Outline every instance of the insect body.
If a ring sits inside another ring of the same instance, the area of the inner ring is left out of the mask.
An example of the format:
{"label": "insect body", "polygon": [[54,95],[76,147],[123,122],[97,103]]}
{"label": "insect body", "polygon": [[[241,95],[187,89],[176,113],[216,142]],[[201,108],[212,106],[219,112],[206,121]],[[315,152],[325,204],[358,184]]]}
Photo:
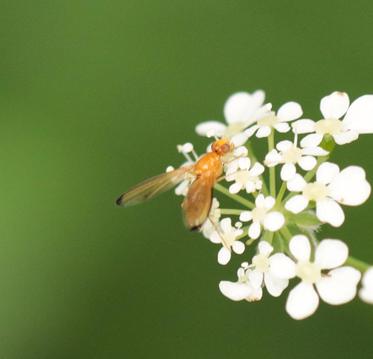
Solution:
{"label": "insect body", "polygon": [[184,166],[170,172],[164,173],[146,180],[140,183],[119,197],[116,202],[118,205],[127,206],[138,204],[155,197],[155,196],[172,188],[185,179],[188,174],[192,174],[195,178],[190,186],[186,196],[182,204],[185,225],[192,230],[197,229],[204,223],[208,216],[212,201],[212,191],[217,179],[223,174],[223,168],[222,157],[233,150],[233,146],[225,139],[221,139],[214,142],[211,147],[212,151],[202,156],[195,164],[188,166]]}

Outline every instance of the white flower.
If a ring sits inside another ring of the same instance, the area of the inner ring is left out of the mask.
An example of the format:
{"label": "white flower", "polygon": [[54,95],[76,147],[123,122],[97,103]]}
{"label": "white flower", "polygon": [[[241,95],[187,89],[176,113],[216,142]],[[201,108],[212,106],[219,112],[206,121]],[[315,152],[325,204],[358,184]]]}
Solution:
{"label": "white flower", "polygon": [[[247,276],[252,287],[258,291],[262,287],[264,283],[268,291],[272,296],[276,297],[280,296],[283,291],[288,285],[289,281],[285,278],[279,278],[272,272],[271,267],[272,256],[270,256],[273,251],[273,247],[269,243],[265,241],[260,241],[258,245],[258,253],[254,256],[252,260],[252,264],[248,267],[251,269],[247,271]],[[291,259],[282,254],[284,261],[289,261],[292,266]],[[284,265],[286,266],[286,262]]]}
{"label": "white flower", "polygon": [[204,223],[201,228],[201,231],[204,237],[210,239],[211,235],[216,231],[216,226],[218,225],[221,215],[220,203],[219,202],[216,198],[213,198],[209,215],[207,219]]}
{"label": "white flower", "polygon": [[318,146],[321,142],[324,136],[328,135],[332,136],[335,142],[340,145],[349,143],[357,139],[359,134],[368,133],[373,133],[373,95],[368,95],[362,96],[355,100],[351,105],[347,93],[341,92],[334,92],[329,95],[321,99],[320,107],[321,112],[324,118],[316,122],[306,119],[296,121],[293,125],[294,130],[298,133],[312,133],[303,138],[301,144],[308,146]]}
{"label": "white flower", "polygon": [[366,180],[365,170],[357,166],[349,166],[341,171],[337,165],[329,162],[324,162],[318,169],[316,175],[316,181],[308,184],[300,175],[296,175],[293,180],[289,181],[287,184],[289,190],[295,192],[302,192],[302,194],[296,195],[289,199],[285,204],[285,208],[291,212],[295,213],[299,213],[305,209],[310,201],[316,202],[316,215],[321,222],[329,223],[333,226],[338,227],[344,222],[344,212],[339,204],[351,206],[356,206],[362,204],[369,197],[371,190],[371,186]]}
{"label": "white flower", "polygon": [[[272,259],[272,269],[276,276],[289,279],[295,276],[300,278],[301,282],[292,289],[289,294],[286,305],[286,310],[291,317],[295,319],[303,319],[313,314],[317,309],[319,302],[319,297],[328,304],[334,305],[338,305],[349,302],[355,297],[357,290],[357,286],[361,276],[360,271],[348,266],[341,267],[348,257],[348,248],[342,241],[334,239],[325,239],[320,242],[316,248],[314,260],[311,260],[311,246],[307,237],[303,235],[296,235],[290,240],[289,247],[291,253],[296,259],[292,270],[289,266],[285,268],[280,260]],[[326,270],[331,270],[326,273],[322,272]]]}
{"label": "white flower", "polygon": [[221,293],[228,298],[234,301],[239,301],[243,300],[252,301],[259,301],[262,297],[262,287],[253,287],[249,280],[248,274],[249,272],[248,265],[245,261],[237,271],[238,281],[234,282],[230,281],[220,281],[219,286]]}
{"label": "white flower", "polygon": [[223,247],[219,250],[218,255],[218,263],[223,265],[227,264],[230,260],[231,256],[231,250],[237,254],[242,254],[245,249],[245,244],[236,238],[243,234],[243,230],[239,228],[233,227],[230,218],[225,218],[220,221],[219,228],[211,234],[209,239],[214,243],[222,243]]}
{"label": "white flower", "polygon": [[364,273],[362,281],[362,287],[359,292],[359,295],[362,300],[370,304],[373,304],[373,267],[371,267]]}
{"label": "white flower", "polygon": [[229,186],[229,192],[233,193],[237,193],[243,189],[245,189],[247,193],[252,193],[262,188],[262,182],[259,177],[264,171],[264,166],[259,163],[258,162],[251,166],[251,162],[250,158],[246,157],[242,157],[230,163],[227,168],[227,173],[225,179],[229,182],[235,181]]}
{"label": "white flower", "polygon": [[274,232],[280,229],[285,223],[285,219],[282,213],[278,211],[271,211],[275,204],[275,200],[272,196],[265,197],[261,194],[256,197],[255,203],[255,208],[250,211],[245,211],[240,214],[240,220],[243,222],[253,221],[249,227],[248,234],[250,238],[257,239],[260,235],[263,227],[267,230]]}
{"label": "white flower", "polygon": [[288,132],[291,129],[288,123],[297,119],[302,116],[303,112],[302,108],[298,103],[294,102],[287,102],[278,109],[277,114],[272,111],[268,111],[262,114],[255,125],[247,129],[244,133],[250,138],[256,131],[256,137],[261,138],[268,137],[273,129],[279,132],[284,133]]}
{"label": "white flower", "polygon": [[281,171],[281,179],[284,181],[288,181],[295,177],[296,171],[296,165],[299,165],[303,170],[308,171],[313,169],[316,165],[317,161],[314,156],[324,156],[329,153],[320,147],[297,147],[296,143],[286,140],[279,142],[276,146],[277,150],[275,149],[271,151],[267,154],[264,162],[268,167],[272,167],[278,164],[283,164]]}
{"label": "white flower", "polygon": [[198,135],[210,137],[215,136],[233,138],[234,136],[239,134],[256,120],[257,116],[263,111],[262,107],[265,97],[265,92],[258,90],[251,94],[246,92],[239,92],[232,95],[228,98],[224,106],[224,114],[227,125],[217,121],[209,121],[200,123],[196,127],[196,131]]}

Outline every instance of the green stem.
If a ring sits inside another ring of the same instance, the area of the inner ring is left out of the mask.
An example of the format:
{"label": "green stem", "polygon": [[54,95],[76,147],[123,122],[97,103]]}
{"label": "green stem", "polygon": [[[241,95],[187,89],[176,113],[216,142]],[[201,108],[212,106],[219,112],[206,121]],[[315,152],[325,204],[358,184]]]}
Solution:
{"label": "green stem", "polygon": [[244,238],[247,237],[248,233],[248,230],[249,226],[245,226],[241,228],[243,231],[243,232],[240,236],[236,237],[236,240],[239,240]]}
{"label": "green stem", "polygon": [[[276,195],[276,177],[275,166],[272,167],[271,166],[269,170],[270,174],[270,192],[271,196],[275,197]],[[268,151],[271,152],[274,148],[274,130],[272,129],[271,133],[268,138]]]}
{"label": "green stem", "polygon": [[276,206],[280,205],[280,204],[285,193],[287,188],[287,183],[284,181],[281,186],[276,200]]}
{"label": "green stem", "polygon": [[223,186],[217,183],[216,183],[214,187],[216,190],[222,193],[228,197],[241,204],[248,208],[252,209],[256,206],[252,202],[238,195],[230,193],[228,189],[227,189]]}
{"label": "green stem", "polygon": [[237,215],[239,216],[243,211],[244,210],[234,209],[220,209],[221,213],[221,214],[226,215]]}
{"label": "green stem", "polygon": [[291,232],[289,230],[285,225],[284,227],[280,229],[280,232],[288,244],[292,237],[292,236]]}
{"label": "green stem", "polygon": [[372,266],[367,263],[355,258],[350,256],[345,263],[346,264],[354,267],[359,270],[359,271],[364,272],[370,267]]}

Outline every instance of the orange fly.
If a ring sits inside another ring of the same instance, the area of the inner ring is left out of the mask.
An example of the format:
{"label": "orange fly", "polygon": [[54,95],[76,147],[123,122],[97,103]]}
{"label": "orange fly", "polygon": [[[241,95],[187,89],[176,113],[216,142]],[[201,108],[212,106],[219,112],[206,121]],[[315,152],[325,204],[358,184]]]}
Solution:
{"label": "orange fly", "polygon": [[223,163],[222,158],[227,154],[233,150],[233,145],[226,139],[219,139],[214,142],[211,147],[211,151],[203,155],[195,164],[188,166],[184,166],[170,172],[167,172],[148,179],[135,186],[127,192],[123,194],[117,199],[116,203],[124,207],[138,204],[151,199],[157,195],[166,191],[172,188],[185,179],[188,174],[194,175],[194,180],[191,184],[182,205],[183,214],[186,227],[191,230],[198,230],[208,217],[211,208],[213,187],[223,172]]}

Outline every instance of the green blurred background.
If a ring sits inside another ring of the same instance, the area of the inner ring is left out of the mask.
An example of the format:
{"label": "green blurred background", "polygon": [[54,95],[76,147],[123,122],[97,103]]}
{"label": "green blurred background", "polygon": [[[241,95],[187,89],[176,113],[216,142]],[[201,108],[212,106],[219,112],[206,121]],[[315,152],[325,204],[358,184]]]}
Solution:
{"label": "green blurred background", "polygon": [[[277,106],[288,100],[300,100],[308,116],[319,117],[319,99],[334,90],[346,90],[352,98],[373,91],[372,75],[373,55],[373,3],[369,1],[196,1],[127,0],[121,1],[4,1],[1,5],[0,111],[0,359],[84,358],[372,358],[373,308],[357,300],[342,307],[332,307],[322,304],[316,314],[308,320],[297,322],[289,318],[284,310],[286,295],[276,300],[267,296],[261,303],[234,303],[223,297],[216,288],[220,279],[235,279],[235,271],[241,257],[223,268],[216,263],[217,248],[202,237],[184,230],[179,209],[180,199],[169,193],[150,203],[126,210],[114,206],[115,197],[137,181],[164,170],[167,165],[178,165],[182,159],[175,149],[176,144],[192,140],[201,153],[207,142],[194,135],[194,125],[207,119],[222,119],[222,106],[228,95],[239,90],[265,89],[270,100]],[[362,259],[373,262],[373,242],[371,227],[373,204],[371,199],[366,205],[347,210],[347,220],[341,229],[326,229],[324,234],[347,241],[353,253]],[[339,149],[334,157],[341,165],[358,164],[366,167],[369,178],[373,179],[373,136],[362,136],[359,141]]]}

